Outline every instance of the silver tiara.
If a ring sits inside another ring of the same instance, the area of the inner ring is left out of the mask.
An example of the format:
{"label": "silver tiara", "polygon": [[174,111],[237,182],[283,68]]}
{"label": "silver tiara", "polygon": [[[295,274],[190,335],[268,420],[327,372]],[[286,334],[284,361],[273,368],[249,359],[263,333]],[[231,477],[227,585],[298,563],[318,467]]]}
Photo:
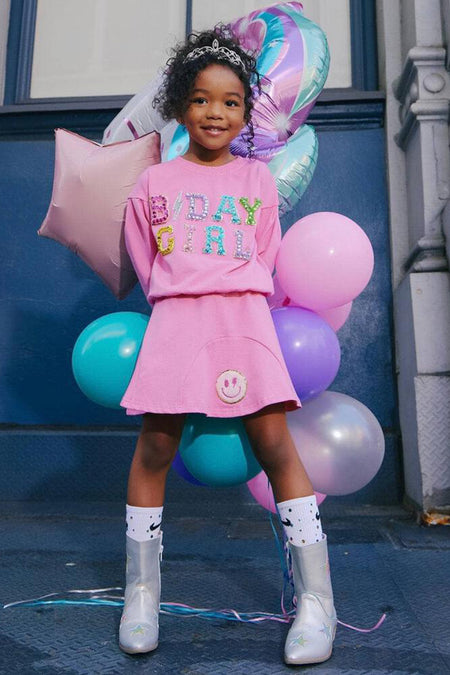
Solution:
{"label": "silver tiara", "polygon": [[246,70],[244,63],[240,56],[234,51],[224,46],[219,46],[218,40],[214,39],[211,46],[206,45],[206,46],[195,48],[187,54],[183,62],[194,60],[208,53],[211,53],[219,58],[225,59],[234,65],[242,68],[245,72]]}

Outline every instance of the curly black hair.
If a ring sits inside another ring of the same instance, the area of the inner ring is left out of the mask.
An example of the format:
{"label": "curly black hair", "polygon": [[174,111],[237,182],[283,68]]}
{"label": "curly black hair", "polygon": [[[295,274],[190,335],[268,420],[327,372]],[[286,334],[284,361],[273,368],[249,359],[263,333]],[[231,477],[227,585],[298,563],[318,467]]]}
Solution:
{"label": "curly black hair", "polygon": [[[187,37],[186,41],[175,46],[172,51],[173,55],[167,62],[161,86],[153,101],[153,105],[165,120],[181,119],[189,106],[189,97],[198,74],[209,65],[217,63],[229,67],[240,79],[244,88],[244,120],[247,126],[246,141],[250,156],[252,156],[254,132],[251,116],[254,100],[254,86],[258,94],[261,94],[260,77],[256,67],[256,60],[254,56],[244,51],[227,26],[223,24],[217,24],[213,30],[203,31],[199,33],[192,33]],[[228,48],[235,52],[242,60],[244,67],[225,58],[219,53],[207,52],[194,59],[186,61],[186,57],[193,49],[205,46],[211,46],[214,39],[219,40],[219,46]]]}

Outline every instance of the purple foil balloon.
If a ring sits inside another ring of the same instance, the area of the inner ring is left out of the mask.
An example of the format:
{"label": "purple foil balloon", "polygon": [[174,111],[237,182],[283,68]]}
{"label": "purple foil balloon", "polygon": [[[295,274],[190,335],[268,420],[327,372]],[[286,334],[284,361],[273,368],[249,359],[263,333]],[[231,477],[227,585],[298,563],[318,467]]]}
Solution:
{"label": "purple foil balloon", "polygon": [[257,97],[252,116],[255,127],[271,132],[275,130],[279,140],[286,140],[306,119],[326,80],[329,64],[329,56],[326,38],[322,30],[304,16],[301,3],[290,2],[277,4],[251,12],[248,16],[232,21],[230,27],[245,49],[258,54],[257,67],[261,77],[261,95]]}
{"label": "purple foil balloon", "polygon": [[295,389],[301,401],[305,401],[316,396],[325,390],[333,381],[338,371],[340,363],[340,348],[337,336],[326,321],[310,310],[296,307],[282,307],[271,312],[275,327],[286,364]]}
{"label": "purple foil balloon", "polygon": [[[285,149],[287,143],[283,140],[278,140],[278,133],[274,130],[270,131],[266,130],[259,130],[255,129],[254,134],[253,143],[254,147],[253,152],[254,157],[267,163],[271,160],[274,155]],[[245,157],[249,156],[249,148],[245,136],[241,134],[231,142],[231,150],[234,155],[239,155]]]}

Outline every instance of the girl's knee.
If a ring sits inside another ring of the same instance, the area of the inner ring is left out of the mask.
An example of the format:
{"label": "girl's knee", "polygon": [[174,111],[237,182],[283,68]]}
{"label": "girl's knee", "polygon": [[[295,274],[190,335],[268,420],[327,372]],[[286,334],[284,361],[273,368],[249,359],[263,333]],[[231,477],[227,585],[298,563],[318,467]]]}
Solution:
{"label": "girl's knee", "polygon": [[264,420],[264,423],[258,423],[246,424],[246,429],[249,440],[254,450],[270,457],[280,453],[290,441],[290,435],[285,425],[268,423],[268,420]]}
{"label": "girl's knee", "polygon": [[141,432],[138,441],[135,456],[135,461],[140,463],[141,469],[152,472],[168,471],[177,451],[183,428],[185,416],[181,415],[155,414],[149,413],[144,415]]}
{"label": "girl's knee", "polygon": [[262,467],[267,472],[278,471],[288,467],[298,459],[295,447],[285,424],[273,424],[253,424],[246,428],[252,448],[255,455]]}
{"label": "girl's knee", "polygon": [[291,453],[286,453],[279,447],[275,447],[263,446],[265,447],[254,448],[255,455],[263,469],[269,476],[272,472],[276,472],[284,469],[288,469],[292,462]]}
{"label": "girl's knee", "polygon": [[177,451],[178,443],[174,438],[163,433],[157,432],[146,432],[142,431],[138,441],[137,451],[139,459],[144,469],[151,471],[163,471],[169,469]]}

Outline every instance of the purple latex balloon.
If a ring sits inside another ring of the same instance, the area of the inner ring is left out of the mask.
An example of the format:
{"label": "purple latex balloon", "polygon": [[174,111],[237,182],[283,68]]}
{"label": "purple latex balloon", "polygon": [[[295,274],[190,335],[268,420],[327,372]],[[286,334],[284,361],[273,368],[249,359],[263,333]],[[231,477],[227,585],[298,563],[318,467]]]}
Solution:
{"label": "purple latex balloon", "polygon": [[178,451],[172,463],[173,468],[178,474],[178,475],[190,483],[197,486],[204,486],[205,484],[201,482],[197,479],[189,472],[185,466],[183,461]]}
{"label": "purple latex balloon", "polygon": [[333,381],[338,371],[340,363],[340,348],[338,338],[327,322],[312,311],[297,307],[282,307],[271,312],[275,327],[286,364],[295,389],[300,399],[304,401],[313,398],[325,390]]}

